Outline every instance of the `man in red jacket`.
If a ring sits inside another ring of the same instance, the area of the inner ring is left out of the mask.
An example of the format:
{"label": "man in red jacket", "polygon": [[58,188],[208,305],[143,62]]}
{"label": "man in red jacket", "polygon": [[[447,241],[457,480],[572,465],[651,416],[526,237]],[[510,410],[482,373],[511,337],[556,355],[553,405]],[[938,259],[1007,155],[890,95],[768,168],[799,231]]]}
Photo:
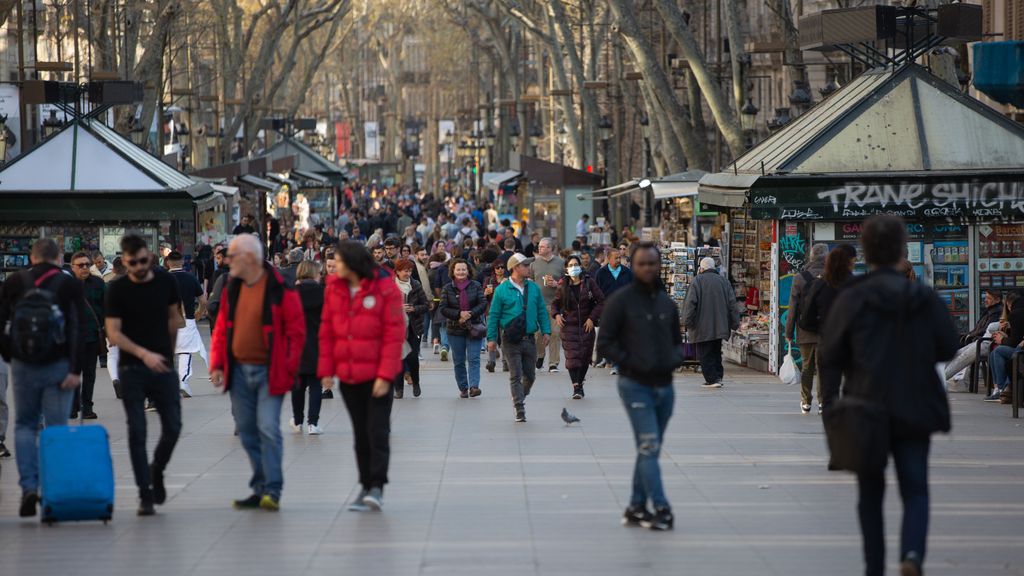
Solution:
{"label": "man in red jacket", "polygon": [[249,457],[253,471],[250,483],[254,493],[247,498],[235,501],[234,506],[239,509],[261,508],[278,511],[283,483],[280,415],[284,394],[290,391],[295,380],[306,336],[304,315],[299,297],[276,270],[263,260],[262,247],[257,237],[248,234],[236,237],[229,246],[231,280],[224,289],[211,347],[210,377],[215,386],[224,386],[230,393],[233,413],[240,439]]}

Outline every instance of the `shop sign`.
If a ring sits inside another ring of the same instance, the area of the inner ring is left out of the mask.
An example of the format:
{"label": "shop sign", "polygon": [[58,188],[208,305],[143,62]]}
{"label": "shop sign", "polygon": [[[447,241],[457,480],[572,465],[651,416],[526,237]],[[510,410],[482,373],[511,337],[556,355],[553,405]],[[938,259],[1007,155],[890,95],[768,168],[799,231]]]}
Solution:
{"label": "shop sign", "polygon": [[[917,222],[906,223],[908,239],[913,240],[922,240],[926,238],[961,238],[966,236],[967,226],[959,224],[928,225]],[[835,222],[835,240],[858,240],[862,233],[863,221],[854,221],[852,222]]]}
{"label": "shop sign", "polygon": [[751,216],[757,219],[800,220],[808,221],[824,220],[862,219],[875,214],[890,214],[910,219],[985,220],[1024,219],[1024,178],[992,179],[973,178],[968,180],[952,180],[919,182],[879,181],[848,181],[833,186],[795,187],[784,189],[750,190]]}

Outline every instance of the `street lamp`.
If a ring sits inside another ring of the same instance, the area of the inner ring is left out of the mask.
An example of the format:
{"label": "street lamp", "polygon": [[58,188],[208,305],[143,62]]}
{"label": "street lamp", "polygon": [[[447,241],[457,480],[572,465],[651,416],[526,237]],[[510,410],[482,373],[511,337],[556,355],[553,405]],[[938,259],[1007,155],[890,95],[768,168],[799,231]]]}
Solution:
{"label": "street lamp", "polygon": [[613,133],[613,125],[608,116],[602,116],[598,126],[599,128],[600,139],[603,146],[604,172],[607,179],[608,167],[610,163],[609,154],[609,148]]}
{"label": "street lamp", "polygon": [[795,109],[798,116],[811,107],[812,103],[812,96],[805,82],[797,80],[793,81],[793,90],[789,96],[790,103]]}
{"label": "street lamp", "polygon": [[57,116],[57,112],[54,108],[49,111],[49,116],[42,122],[42,135],[44,140],[60,131],[62,124],[61,120]]}
{"label": "street lamp", "polygon": [[822,97],[822,98],[826,98],[838,90],[840,87],[838,83],[836,75],[832,75],[826,85],[818,90]]}
{"label": "street lamp", "polygon": [[529,133],[529,141],[532,148],[532,154],[536,158],[541,138],[543,137],[543,132],[538,124],[534,124]]}
{"label": "street lamp", "polygon": [[792,119],[790,116],[788,107],[775,108],[775,116],[767,122],[768,131],[775,132],[779,130],[789,123]]}
{"label": "street lamp", "polygon": [[613,129],[613,125],[610,119],[606,116],[602,116],[598,126],[600,133],[600,139],[603,141],[607,141],[611,139]]}
{"label": "street lamp", "polygon": [[568,133],[566,125],[563,123],[560,127],[557,133],[557,141],[559,145],[560,149],[560,163],[564,165],[565,149],[567,145],[568,141]]}
{"label": "street lamp", "polygon": [[639,123],[641,126],[644,143],[644,162],[643,173],[645,177],[649,177],[651,172],[651,156],[650,143],[651,131],[650,120],[645,111],[639,118]]}
{"label": "street lamp", "polygon": [[759,111],[752,101],[752,97],[748,97],[746,102],[740,110],[741,122],[741,126],[746,138],[748,148],[753,146],[754,134],[756,130],[756,117]]}

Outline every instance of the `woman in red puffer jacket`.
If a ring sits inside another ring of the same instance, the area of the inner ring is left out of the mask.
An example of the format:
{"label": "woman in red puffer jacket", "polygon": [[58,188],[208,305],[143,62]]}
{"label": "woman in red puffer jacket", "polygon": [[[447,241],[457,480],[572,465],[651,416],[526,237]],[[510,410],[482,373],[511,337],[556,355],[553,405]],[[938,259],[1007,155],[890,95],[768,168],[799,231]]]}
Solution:
{"label": "woman in red puffer jacket", "polygon": [[385,270],[376,265],[370,253],[362,244],[347,241],[339,244],[335,252],[336,274],[327,281],[319,337],[318,375],[324,388],[329,390],[336,376],[340,382],[340,390],[352,422],[356,456],[362,489],[356,500],[349,506],[350,510],[381,510],[383,485],[387,483],[390,419],[393,398],[392,391],[395,382],[402,374],[402,349],[405,338],[406,322],[401,293],[393,277]]}

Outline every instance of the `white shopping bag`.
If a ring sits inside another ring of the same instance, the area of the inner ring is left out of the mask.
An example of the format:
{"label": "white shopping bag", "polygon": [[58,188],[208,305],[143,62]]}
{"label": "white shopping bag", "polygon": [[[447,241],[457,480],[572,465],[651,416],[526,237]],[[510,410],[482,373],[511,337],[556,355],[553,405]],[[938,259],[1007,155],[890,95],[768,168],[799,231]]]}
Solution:
{"label": "white shopping bag", "polygon": [[791,385],[799,382],[801,377],[800,371],[797,369],[796,364],[790,349],[787,349],[787,353],[779,372],[779,377],[785,385]]}

